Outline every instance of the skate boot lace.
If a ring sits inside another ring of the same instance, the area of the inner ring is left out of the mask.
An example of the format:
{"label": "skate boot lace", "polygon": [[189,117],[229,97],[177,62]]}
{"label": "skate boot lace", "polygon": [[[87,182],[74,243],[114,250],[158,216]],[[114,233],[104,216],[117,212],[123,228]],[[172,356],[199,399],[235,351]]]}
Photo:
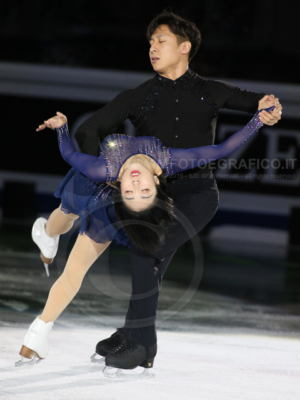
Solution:
{"label": "skate boot lace", "polygon": [[108,340],[112,346],[116,346],[120,344],[120,342],[121,342],[119,337],[120,331],[120,329],[118,329]]}
{"label": "skate boot lace", "polygon": [[125,354],[129,354],[135,351],[138,347],[138,345],[134,342],[130,340],[127,340],[112,353],[117,353],[120,355]]}

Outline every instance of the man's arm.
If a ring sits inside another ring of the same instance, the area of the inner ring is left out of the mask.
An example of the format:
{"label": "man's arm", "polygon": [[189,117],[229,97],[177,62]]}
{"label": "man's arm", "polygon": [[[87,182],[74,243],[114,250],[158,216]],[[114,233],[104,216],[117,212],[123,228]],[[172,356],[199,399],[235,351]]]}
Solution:
{"label": "man's arm", "polygon": [[[172,167],[172,174],[175,173],[184,171],[188,169],[198,167],[219,159],[227,157],[248,141],[250,137],[256,133],[264,125],[260,120],[260,112],[264,110],[259,110],[245,127],[236,132],[223,142],[217,145],[203,146],[189,149],[173,148],[169,148],[170,154],[170,159]],[[272,109],[276,108],[272,105]],[[267,111],[271,111],[269,108]]]}
{"label": "man's arm", "polygon": [[276,104],[274,111],[270,113],[266,112],[261,113],[260,120],[267,125],[273,125],[281,119],[281,113],[282,107],[278,99],[273,95],[267,95],[264,93],[260,93],[247,90],[243,90],[226,82],[210,80],[205,80],[205,88],[212,98],[218,108],[223,108],[240,111],[244,111],[253,114],[259,109],[268,108]]}
{"label": "man's arm", "polygon": [[109,103],[100,109],[83,123],[77,130],[75,134],[75,139],[77,140],[80,150],[84,153],[91,155],[98,156],[99,154],[99,144],[105,137],[111,133],[111,129],[117,126],[126,120],[131,114],[131,104],[132,90],[126,90],[118,95],[118,96]]}

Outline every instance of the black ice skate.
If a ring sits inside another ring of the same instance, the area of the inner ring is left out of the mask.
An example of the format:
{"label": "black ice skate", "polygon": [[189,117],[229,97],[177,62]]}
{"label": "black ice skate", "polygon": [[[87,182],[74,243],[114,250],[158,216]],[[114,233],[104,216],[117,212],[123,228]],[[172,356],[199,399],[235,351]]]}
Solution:
{"label": "black ice skate", "polygon": [[[148,348],[148,355],[145,347],[130,340],[126,340],[117,350],[111,353],[106,356],[105,361],[106,367],[118,368],[117,373],[113,376],[118,376],[122,375],[122,370],[131,370],[136,368],[140,366],[145,368],[144,372],[140,375],[148,375],[148,369],[153,367],[154,359],[156,355],[157,351],[157,344],[154,345]],[[110,377],[113,375],[108,372],[109,368],[105,368],[103,371],[104,375]]]}
{"label": "black ice skate", "polygon": [[[124,331],[120,328],[118,328],[116,332],[109,338],[103,340],[97,343],[96,347],[96,351],[91,357],[91,361],[97,363],[104,364],[105,360],[105,358],[108,354],[112,353],[118,349],[125,341],[126,339]],[[97,356],[98,355],[102,356],[102,358],[96,358]]]}

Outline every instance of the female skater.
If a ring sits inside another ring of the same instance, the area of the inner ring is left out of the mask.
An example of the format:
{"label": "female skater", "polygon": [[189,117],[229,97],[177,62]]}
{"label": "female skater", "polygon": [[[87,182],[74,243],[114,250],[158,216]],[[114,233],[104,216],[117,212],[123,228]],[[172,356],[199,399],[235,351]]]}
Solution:
{"label": "female skater", "polygon": [[[124,223],[123,231],[117,231],[120,226],[112,227],[111,221],[118,222],[117,214],[122,225],[123,210],[129,215],[136,216],[148,210],[162,207],[167,219],[167,225],[171,223],[172,211],[172,201],[162,192],[165,205],[157,204],[160,187],[159,177],[164,173],[168,176],[174,173],[190,169],[229,155],[246,142],[263,124],[259,119],[260,109],[245,127],[221,144],[188,149],[165,148],[158,139],[151,137],[140,137],[134,138],[117,134],[108,135],[101,145],[101,153],[98,158],[77,152],[69,136],[67,118],[61,113],[45,122],[45,126],[57,130],[60,151],[63,157],[74,168],[69,172],[56,193],[62,200],[61,207],[52,213],[46,225],[34,228],[37,233],[33,235],[44,256],[44,249],[57,249],[59,235],[68,231],[72,227],[74,220],[80,216],[83,222],[83,226],[68,260],[64,272],[51,288],[48,299],[42,314],[33,321],[25,337],[20,353],[21,357],[44,359],[47,355],[48,351],[46,338],[53,325],[53,323],[67,306],[79,290],[83,278],[90,267],[111,242],[112,238],[128,245],[129,241],[125,231],[131,232]],[[102,183],[120,182],[120,188],[110,192],[111,188]],[[139,237],[132,234],[132,240],[143,248],[147,248],[144,243],[145,237],[139,243]],[[162,237],[161,229],[152,242],[159,244]],[[115,199],[119,201],[114,213],[110,203]],[[139,229],[139,222],[133,228]]]}

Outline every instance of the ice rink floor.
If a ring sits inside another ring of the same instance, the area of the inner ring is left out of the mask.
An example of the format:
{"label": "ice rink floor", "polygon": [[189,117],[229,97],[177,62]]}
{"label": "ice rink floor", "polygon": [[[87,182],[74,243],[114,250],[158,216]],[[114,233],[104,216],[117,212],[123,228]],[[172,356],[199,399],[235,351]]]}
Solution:
{"label": "ice rink floor", "polygon": [[[45,399],[151,400],[155,399],[248,400],[300,400],[300,328],[299,305],[266,304],[201,290],[195,291],[190,299],[174,307],[187,291],[187,284],[164,280],[160,295],[157,321],[158,335],[158,352],[148,378],[141,375],[143,368],[125,372],[125,377],[105,377],[102,371],[103,367],[90,361],[97,342],[109,336],[123,324],[130,292],[130,276],[117,269],[113,271],[106,268],[107,261],[105,257],[89,272],[79,293],[71,304],[55,323],[48,340],[50,351],[48,357],[37,365],[19,368],[13,365],[20,359],[19,353],[23,338],[30,324],[43,308],[50,288],[61,272],[65,261],[61,250],[51,270],[50,278],[46,277],[35,247],[19,240],[18,249],[0,246],[0,397],[6,400],[23,399]],[[122,269],[126,269],[124,255],[111,254],[111,262],[117,266],[122,259]]]}
{"label": "ice rink floor", "polygon": [[266,400],[299,399],[300,389],[300,346],[297,338],[264,335],[258,331],[250,333],[210,330],[205,332],[171,331],[159,331],[158,347],[159,351],[149,378],[141,379],[138,369],[126,372],[126,377],[110,378],[103,375],[101,366],[90,362],[89,357],[92,353],[94,344],[111,333],[108,329],[84,328],[76,326],[76,321],[64,323],[62,318],[58,328],[54,328],[49,338],[50,352],[49,357],[37,365],[25,368],[17,368],[12,365],[16,360],[25,327],[9,326],[1,329],[1,350],[3,354],[1,361],[1,394],[4,399],[103,399],[107,400],[120,399],[215,399],[229,400],[236,399],[243,400],[262,399]]}

